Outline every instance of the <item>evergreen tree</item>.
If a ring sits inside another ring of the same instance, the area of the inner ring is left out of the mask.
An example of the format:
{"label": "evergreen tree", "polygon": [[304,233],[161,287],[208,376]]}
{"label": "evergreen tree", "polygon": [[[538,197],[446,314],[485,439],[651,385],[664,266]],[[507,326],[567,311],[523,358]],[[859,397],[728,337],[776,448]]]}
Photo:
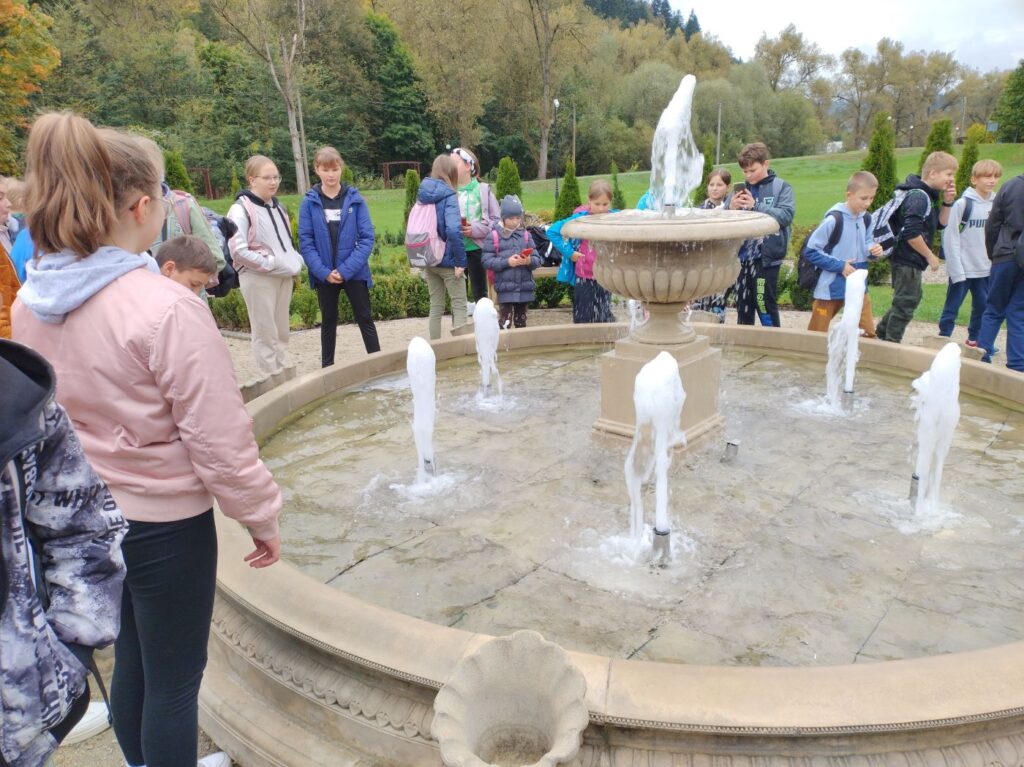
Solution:
{"label": "evergreen tree", "polygon": [[515,162],[510,157],[506,156],[500,159],[497,170],[497,178],[495,186],[495,192],[496,196],[499,201],[506,195],[514,195],[522,201],[522,183],[518,168]]}
{"label": "evergreen tree", "polygon": [[562,220],[572,215],[574,210],[581,205],[581,200],[579,188],[575,173],[575,165],[571,160],[566,163],[565,172],[554,215],[555,220]]}
{"label": "evergreen tree", "polygon": [[925,147],[919,160],[918,174],[920,173],[927,156],[934,152],[939,151],[953,154],[952,120],[948,118],[944,118],[935,121],[932,125],[926,141]]}
{"label": "evergreen tree", "polygon": [[624,195],[620,187],[618,177],[618,168],[616,162],[613,160],[610,167],[613,193],[612,200],[612,208],[621,210],[626,209],[627,205]]}
{"label": "evergreen tree", "polygon": [[956,186],[958,198],[970,185],[971,175],[971,171],[974,165],[979,159],[979,138],[976,132],[968,131],[961,155],[956,177]]}
{"label": "evergreen tree", "polygon": [[895,150],[895,134],[890,117],[887,113],[881,112],[876,115],[874,128],[862,169],[873,173],[878,180],[879,186],[871,210],[875,210],[891,198],[897,183],[897,176]]}
{"label": "evergreen tree", "polygon": [[1024,139],[1024,60],[1022,60],[1008,78],[1004,89],[1000,97],[992,118],[998,125],[998,136],[1000,140],[1010,142],[1018,142]]}
{"label": "evergreen tree", "polygon": [[181,155],[178,151],[168,150],[164,152],[165,174],[165,179],[167,183],[172,189],[184,191],[194,195],[194,188],[191,179],[188,174]]}
{"label": "evergreen tree", "polygon": [[231,166],[230,187],[230,199],[232,200],[236,199],[241,190],[241,186],[237,172],[237,168],[233,165]]}
{"label": "evergreen tree", "polygon": [[408,169],[405,175],[405,205],[404,209],[403,222],[407,222],[410,212],[416,201],[417,195],[421,180],[417,171],[413,169]]}
{"label": "evergreen tree", "polygon": [[346,163],[343,170],[341,178],[342,183],[348,186],[353,186],[355,182],[354,174],[350,166]]}
{"label": "evergreen tree", "polygon": [[374,87],[377,97],[373,103],[377,105],[369,117],[371,135],[375,137],[375,156],[385,159],[426,159],[432,154],[435,142],[432,129],[424,108],[427,100],[419,85],[411,57],[399,38],[395,28],[386,16],[369,14],[364,21],[371,34],[373,54],[370,61],[364,62],[364,73]]}
{"label": "evergreen tree", "polygon": [[684,27],[684,32],[685,40],[688,41],[695,35],[701,33],[701,28],[697,17],[694,11],[692,9]]}

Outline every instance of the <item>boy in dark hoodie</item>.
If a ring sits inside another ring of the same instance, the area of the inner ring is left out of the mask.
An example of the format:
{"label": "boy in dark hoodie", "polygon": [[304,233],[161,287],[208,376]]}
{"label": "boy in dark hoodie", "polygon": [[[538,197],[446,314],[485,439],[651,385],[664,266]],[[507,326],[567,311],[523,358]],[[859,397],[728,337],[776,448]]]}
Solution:
{"label": "boy in dark hoodie", "polygon": [[725,200],[724,207],[733,210],[752,210],[771,216],[779,223],[779,232],[759,240],[747,240],[741,246],[739,253],[741,268],[735,290],[737,303],[738,325],[754,325],[755,314],[764,327],[781,327],[777,298],[778,272],[787,252],[792,222],[795,212],[795,201],[792,187],[769,169],[770,157],[766,146],[760,141],[744,146],[737,158],[746,181],[744,188],[732,194]]}
{"label": "boy in dark hoodie", "polygon": [[956,194],[955,175],[958,164],[956,158],[946,152],[933,152],[925,159],[920,176],[912,174],[896,190],[906,190],[906,195],[899,209],[892,217],[897,220],[899,234],[891,258],[893,295],[891,306],[877,326],[877,339],[899,343],[922,298],[922,273],[928,266],[934,271],[939,268],[940,261],[930,248],[937,230],[945,229]]}
{"label": "boy in dark hoodie", "polygon": [[324,368],[334,364],[340,293],[344,291],[351,305],[367,354],[380,351],[379,339],[372,317],[369,290],[373,283],[368,262],[374,243],[374,231],[367,207],[358,190],[343,183],[344,162],[336,149],[328,146],[317,151],[314,158],[314,170],[321,181],[308,192],[300,207],[299,230],[299,250],[308,268],[310,283],[317,294],[321,315],[321,363]]}

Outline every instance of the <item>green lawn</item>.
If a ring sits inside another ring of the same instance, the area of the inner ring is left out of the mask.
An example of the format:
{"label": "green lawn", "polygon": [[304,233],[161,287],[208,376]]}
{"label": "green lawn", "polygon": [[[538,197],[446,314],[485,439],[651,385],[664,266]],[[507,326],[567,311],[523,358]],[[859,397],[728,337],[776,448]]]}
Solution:
{"label": "green lawn", "polygon": [[[772,168],[783,178],[793,185],[796,198],[796,226],[810,226],[818,223],[828,208],[844,198],[847,177],[860,168],[865,152],[848,152],[838,154],[779,159],[772,162]],[[404,189],[390,190],[369,190],[362,192],[367,201],[376,230],[398,232],[403,226]],[[980,157],[995,159],[1004,166],[1003,180],[1024,172],[1024,144],[989,144],[980,146]],[[554,207],[554,179],[524,182],[523,202],[528,211],[550,214]],[[628,204],[633,206],[648,187],[649,171],[619,174],[620,183]],[[898,174],[901,178],[916,170],[921,148],[897,149]],[[227,210],[231,200],[204,201],[213,209],[223,213]],[[284,195],[281,199],[297,214],[300,199],[297,195]],[[579,178],[581,193],[584,198],[590,181],[601,176]],[[737,164],[725,165],[741,181]]]}
{"label": "green lawn", "polygon": [[[944,305],[946,293],[946,285],[938,284],[924,284],[923,289],[923,295],[922,300],[914,314],[914,321],[936,324],[936,334],[938,321]],[[872,305],[872,314],[877,319],[882,317],[891,305],[892,289],[890,285],[869,286],[869,293]],[[966,326],[970,318],[971,306],[971,297],[969,293],[960,308],[956,322],[957,326]]]}

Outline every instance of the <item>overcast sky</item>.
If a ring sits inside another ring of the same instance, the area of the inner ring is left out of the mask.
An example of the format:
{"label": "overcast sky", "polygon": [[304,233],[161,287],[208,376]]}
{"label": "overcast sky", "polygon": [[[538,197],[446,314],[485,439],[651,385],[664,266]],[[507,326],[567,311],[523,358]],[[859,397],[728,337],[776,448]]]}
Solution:
{"label": "overcast sky", "polygon": [[702,28],[715,35],[743,60],[751,59],[757,41],[763,32],[772,38],[792,22],[805,39],[815,42],[827,53],[836,54],[852,46],[872,52],[878,40],[885,36],[901,41],[907,50],[951,51],[958,61],[983,71],[1015,68],[1024,55],[1024,0],[869,0],[859,2],[813,3],[808,0],[771,0],[765,4],[750,1],[726,2],[719,0],[671,0],[672,5],[686,16],[694,9]]}

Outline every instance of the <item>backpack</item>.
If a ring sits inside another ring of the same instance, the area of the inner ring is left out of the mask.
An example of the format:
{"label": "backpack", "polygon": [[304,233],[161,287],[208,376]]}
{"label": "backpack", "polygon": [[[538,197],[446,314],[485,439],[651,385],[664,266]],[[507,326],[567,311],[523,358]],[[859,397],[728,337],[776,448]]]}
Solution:
{"label": "backpack", "polygon": [[[807,255],[808,244],[813,232],[804,239],[801,246],[797,266],[797,282],[800,288],[814,291],[821,273],[822,269],[811,262]],[[823,250],[826,254],[830,255],[842,236],[844,223],[842,213],[838,211],[831,211],[826,215],[835,219],[835,225]],[[867,227],[870,222],[866,222]]]}
{"label": "backpack", "polygon": [[439,235],[436,205],[432,203],[428,204],[417,201],[411,209],[406,226],[405,245],[407,258],[411,267],[433,267],[439,265],[444,258],[446,243]]}
{"label": "backpack", "polygon": [[[206,287],[207,294],[214,297],[224,297],[233,288],[238,286],[237,273],[231,263],[228,241],[238,229],[233,222],[207,208],[200,208],[213,235],[220,245],[225,259],[225,266],[216,276],[216,285]],[[189,235],[193,234],[191,222],[189,202],[194,199],[191,194],[181,190],[171,190],[172,210],[183,234]],[[162,239],[166,239],[166,223]]]}
{"label": "backpack", "polygon": [[[253,225],[257,220],[258,211],[254,202],[243,194],[235,200],[242,208],[246,215],[249,226],[247,230],[247,247],[251,250],[266,253],[270,252],[268,248],[257,241],[257,231],[258,227]],[[273,210],[276,210],[283,224],[286,238],[290,241],[292,230],[288,216],[282,205],[280,205],[274,197],[273,205],[269,210],[269,215],[273,217]],[[298,268],[292,269],[293,263],[285,263],[281,265],[290,271],[292,275],[297,275],[301,270],[303,262],[300,255],[295,251],[295,255],[298,259]],[[232,262],[237,259],[237,243],[233,235],[227,240]],[[233,226],[236,234],[238,230],[237,226]],[[235,266],[236,271],[241,267]],[[243,259],[242,266],[246,266]]]}
{"label": "backpack", "polygon": [[560,265],[561,261],[561,253],[555,248],[546,235],[546,227],[535,226],[533,227],[528,227],[527,230],[535,244],[536,251],[540,256],[542,261],[541,266],[547,267]]}
{"label": "backpack", "polygon": [[885,258],[890,256],[899,240],[899,236],[902,225],[902,220],[897,228],[892,220],[910,193],[916,191],[925,194],[927,205],[925,215],[926,219],[931,212],[931,198],[924,190],[916,189],[903,190],[898,188],[894,193],[892,198],[875,212],[875,221],[872,236],[875,243],[881,245],[884,250],[879,258]]}

